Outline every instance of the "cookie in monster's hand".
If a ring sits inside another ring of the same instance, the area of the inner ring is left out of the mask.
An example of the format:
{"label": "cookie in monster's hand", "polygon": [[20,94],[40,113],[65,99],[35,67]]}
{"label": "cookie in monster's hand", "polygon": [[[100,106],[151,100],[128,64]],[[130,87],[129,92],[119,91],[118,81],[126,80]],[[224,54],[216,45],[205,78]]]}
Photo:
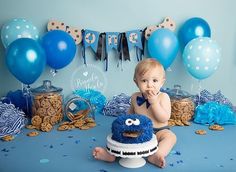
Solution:
{"label": "cookie in monster's hand", "polygon": [[143,143],[148,141],[152,139],[153,133],[153,128],[152,121],[147,117],[143,115],[131,114],[127,115],[126,113],[125,115],[121,115],[117,117],[117,119],[113,121],[112,126],[112,139],[118,142],[123,143],[131,143],[129,144],[136,143]]}

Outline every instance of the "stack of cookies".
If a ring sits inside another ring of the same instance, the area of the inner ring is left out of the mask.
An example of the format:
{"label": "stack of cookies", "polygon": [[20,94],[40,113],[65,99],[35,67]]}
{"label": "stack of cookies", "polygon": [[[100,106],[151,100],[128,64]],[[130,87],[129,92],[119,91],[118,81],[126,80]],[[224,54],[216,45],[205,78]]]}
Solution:
{"label": "stack of cookies", "polygon": [[96,126],[95,120],[93,118],[89,117],[90,109],[83,109],[85,110],[81,110],[73,114],[72,112],[67,112],[67,116],[70,121],[70,122],[68,121],[61,123],[58,128],[58,131],[63,131],[75,128],[78,128],[82,130],[86,130],[92,128]]}
{"label": "stack of cookies", "polygon": [[179,126],[189,126],[190,124],[190,122],[189,122],[192,118],[194,114],[194,110],[195,108],[194,104],[192,100],[188,98],[184,98],[186,99],[172,100],[171,101],[171,119],[169,121],[169,125],[172,126],[176,125]]}

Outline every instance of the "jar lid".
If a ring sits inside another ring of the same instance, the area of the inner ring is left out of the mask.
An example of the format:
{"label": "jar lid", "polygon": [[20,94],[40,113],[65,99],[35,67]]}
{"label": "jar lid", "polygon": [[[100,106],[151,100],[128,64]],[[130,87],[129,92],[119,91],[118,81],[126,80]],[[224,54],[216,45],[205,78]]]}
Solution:
{"label": "jar lid", "polygon": [[180,99],[187,98],[191,97],[191,94],[186,91],[185,91],[181,89],[181,85],[174,85],[174,88],[169,90],[168,89],[168,93],[171,98]]}
{"label": "jar lid", "polygon": [[49,80],[44,80],[43,83],[44,84],[36,88],[32,89],[31,90],[32,93],[47,93],[56,92],[60,92],[64,89],[56,87],[55,87],[51,85],[51,81]]}

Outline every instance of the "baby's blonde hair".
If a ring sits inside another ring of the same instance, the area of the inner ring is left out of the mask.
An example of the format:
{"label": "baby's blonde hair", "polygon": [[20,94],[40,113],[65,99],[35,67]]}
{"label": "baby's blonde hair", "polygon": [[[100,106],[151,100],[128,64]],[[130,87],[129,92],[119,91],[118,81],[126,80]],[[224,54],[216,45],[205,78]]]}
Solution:
{"label": "baby's blonde hair", "polygon": [[141,76],[145,74],[146,72],[155,68],[156,68],[160,69],[161,73],[163,76],[164,79],[165,77],[165,72],[164,68],[160,62],[152,58],[149,58],[145,59],[139,62],[136,67],[135,70],[134,76],[133,78],[135,82],[137,77],[137,76]]}

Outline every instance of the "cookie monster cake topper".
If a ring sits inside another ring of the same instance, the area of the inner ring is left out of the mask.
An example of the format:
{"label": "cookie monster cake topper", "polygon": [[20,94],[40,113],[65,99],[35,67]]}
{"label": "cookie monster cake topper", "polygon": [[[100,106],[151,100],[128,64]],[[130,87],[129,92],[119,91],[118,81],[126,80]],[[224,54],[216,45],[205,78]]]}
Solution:
{"label": "cookie monster cake topper", "polygon": [[116,120],[113,121],[112,126],[112,139],[121,143],[132,143],[130,144],[137,143],[142,143],[151,140],[153,132],[152,121],[147,117],[143,115],[131,114],[133,115],[122,115],[118,116]]}

